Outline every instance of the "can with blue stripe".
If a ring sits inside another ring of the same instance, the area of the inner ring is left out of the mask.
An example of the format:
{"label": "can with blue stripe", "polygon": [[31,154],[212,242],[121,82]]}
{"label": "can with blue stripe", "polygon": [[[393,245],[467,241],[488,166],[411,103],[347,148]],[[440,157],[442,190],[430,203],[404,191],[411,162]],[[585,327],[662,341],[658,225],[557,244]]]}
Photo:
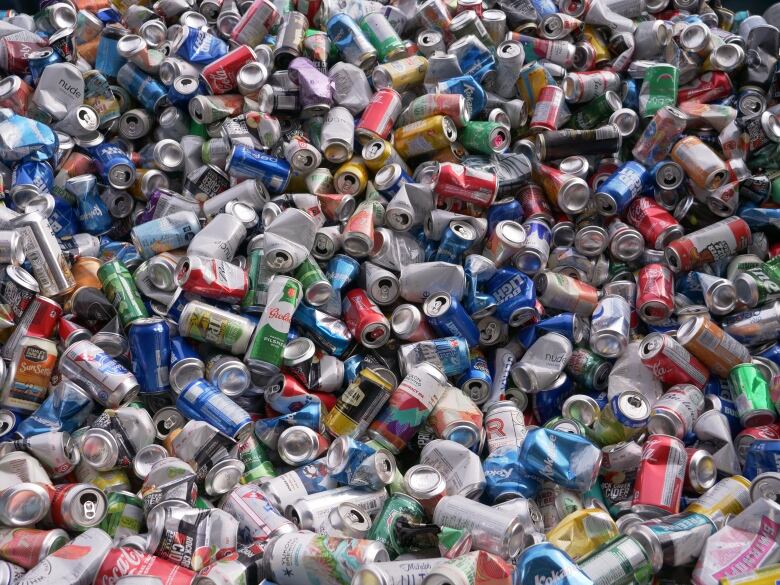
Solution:
{"label": "can with blue stripe", "polygon": [[479,343],[480,336],[478,328],[465,309],[456,298],[446,292],[441,292],[430,295],[423,305],[422,309],[430,325],[442,336],[448,336],[463,337],[470,347],[476,347]]}
{"label": "can with blue stripe", "polygon": [[488,224],[487,237],[490,238],[494,232],[498,223],[505,220],[521,223],[523,218],[523,211],[521,203],[514,197],[507,197],[495,202],[488,209],[486,213]]}
{"label": "can with blue stripe", "polygon": [[271,193],[283,193],[290,179],[291,171],[290,164],[284,159],[280,159],[266,154],[258,150],[238,143],[231,150],[227,160],[226,171],[233,175],[261,180]]}
{"label": "can with blue stripe", "polygon": [[240,441],[252,431],[252,420],[247,412],[219,390],[204,379],[200,378],[189,383],[180,393],[176,402],[176,407],[183,415],[192,420],[198,420],[207,422],[223,433]]}
{"label": "can with blue stripe", "polygon": [[484,404],[489,397],[493,382],[489,367],[484,355],[479,349],[472,349],[469,354],[470,360],[470,367],[457,379],[457,386],[478,405]]}
{"label": "can with blue stripe", "polygon": [[99,174],[102,180],[107,184],[116,189],[126,189],[130,187],[135,180],[136,174],[136,167],[126,152],[116,144],[110,143],[103,143],[87,149],[93,158]]}
{"label": "can with blue stripe", "polygon": [[118,53],[118,43],[120,39],[130,31],[119,27],[106,27],[102,30],[98,46],[95,63],[95,69],[99,71],[107,78],[116,78],[122,66],[128,62]]}
{"label": "can with blue stripe", "polygon": [[646,167],[635,161],[629,161],[624,164],[602,183],[594,197],[599,211],[602,215],[614,215],[623,213],[627,206],[644,191],[648,183],[652,181]]}
{"label": "can with blue stripe", "polygon": [[477,239],[478,234],[476,230],[468,221],[460,220],[454,220],[449,223],[440,241],[438,248],[434,257],[435,261],[442,261],[454,264],[460,264],[464,253],[472,246]]}

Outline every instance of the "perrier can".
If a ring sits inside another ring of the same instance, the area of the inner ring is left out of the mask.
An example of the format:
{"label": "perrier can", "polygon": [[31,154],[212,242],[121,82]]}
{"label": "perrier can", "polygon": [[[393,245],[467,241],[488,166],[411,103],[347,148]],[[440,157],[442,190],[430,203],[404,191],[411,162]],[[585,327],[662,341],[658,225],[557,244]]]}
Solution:
{"label": "perrier can", "polygon": [[255,378],[269,378],[279,372],[282,364],[283,351],[287,341],[293,314],[301,301],[302,285],[296,278],[280,275],[273,277],[269,285],[266,307],[255,330],[247,351],[244,360]]}

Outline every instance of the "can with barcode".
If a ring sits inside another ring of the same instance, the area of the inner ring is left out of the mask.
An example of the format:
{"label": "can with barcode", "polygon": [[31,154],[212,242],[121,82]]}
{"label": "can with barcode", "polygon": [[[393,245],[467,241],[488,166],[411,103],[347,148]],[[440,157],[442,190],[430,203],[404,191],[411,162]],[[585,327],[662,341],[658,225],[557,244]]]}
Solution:
{"label": "can with barcode", "polygon": [[704,364],[711,372],[721,378],[726,378],[733,367],[743,363],[750,363],[751,357],[746,347],[732,337],[706,316],[700,315],[686,321],[679,326],[677,333],[677,341]]}

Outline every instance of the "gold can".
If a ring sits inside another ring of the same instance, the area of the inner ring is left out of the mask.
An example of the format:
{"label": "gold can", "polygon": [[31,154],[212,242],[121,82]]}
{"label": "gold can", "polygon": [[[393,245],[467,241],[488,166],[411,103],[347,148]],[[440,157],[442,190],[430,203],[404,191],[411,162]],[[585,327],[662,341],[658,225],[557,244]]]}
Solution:
{"label": "gold can", "polygon": [[671,151],[671,158],[678,163],[699,188],[713,190],[723,186],[729,177],[729,172],[724,161],[706,144],[696,136],[686,136],[677,142]]}
{"label": "gold can", "polygon": [[723,379],[727,378],[731,370],[737,365],[751,362],[751,357],[746,347],[732,337],[706,316],[702,315],[686,321],[680,326],[676,334],[677,340],[682,346],[697,358],[713,373]]}
{"label": "gold can", "polygon": [[88,287],[101,289],[101,282],[97,275],[98,269],[102,266],[102,262],[98,259],[93,257],[84,256],[79,258],[71,265],[71,270],[76,281],[77,287]]}
{"label": "gold can", "polygon": [[706,516],[717,523],[729,516],[741,513],[751,502],[750,489],[751,481],[739,475],[735,475],[721,480],[708,490],[684,510],[685,513],[697,513]]}
{"label": "gold can", "polygon": [[583,37],[591,46],[595,52],[595,66],[602,66],[612,59],[612,57],[606,42],[602,34],[595,28],[591,25],[585,25],[583,32]]}
{"label": "gold can", "polygon": [[405,159],[430,153],[449,147],[457,138],[457,129],[451,118],[441,115],[437,115],[401,127],[394,133],[394,146],[398,153]]}
{"label": "gold can", "polygon": [[368,182],[368,171],[362,158],[358,156],[353,156],[350,160],[340,166],[336,171],[334,175],[334,184],[338,193],[356,196],[364,192]]}
{"label": "gold can", "polygon": [[377,90],[389,87],[401,92],[422,84],[428,69],[428,59],[421,55],[416,55],[397,60],[377,66],[372,73],[372,79],[374,86]]}
{"label": "gold can", "polygon": [[547,534],[547,539],[550,543],[564,551],[576,561],[599,548],[619,535],[619,528],[608,512],[598,508],[586,508],[569,513],[553,528]]}

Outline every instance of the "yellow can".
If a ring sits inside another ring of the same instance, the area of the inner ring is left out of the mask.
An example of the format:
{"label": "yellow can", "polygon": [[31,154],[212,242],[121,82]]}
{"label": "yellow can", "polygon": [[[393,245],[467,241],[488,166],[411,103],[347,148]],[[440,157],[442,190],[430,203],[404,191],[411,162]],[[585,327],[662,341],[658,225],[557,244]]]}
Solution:
{"label": "yellow can", "polygon": [[407,174],[411,174],[410,170],[406,162],[398,153],[391,143],[383,139],[371,140],[362,148],[362,154],[366,167],[374,173],[378,171],[383,167],[390,164],[399,164]]}
{"label": "yellow can", "polygon": [[372,73],[372,80],[376,90],[389,87],[401,92],[411,88],[422,84],[428,69],[428,59],[419,54],[376,66]]}
{"label": "yellow can", "polygon": [[393,392],[395,385],[370,368],[364,368],[340,396],[337,402],[324,419],[324,424],[329,433],[335,436],[349,435],[354,437],[362,435],[370,423]]}
{"label": "yellow can", "polygon": [[362,157],[358,156],[353,156],[350,160],[341,165],[336,171],[334,175],[334,184],[337,192],[344,194],[356,196],[364,192],[368,182],[368,171]]}
{"label": "yellow can", "polygon": [[743,511],[751,502],[749,489],[751,482],[744,477],[736,475],[721,480],[686,508],[683,512],[703,514],[715,522],[730,515],[736,515]]}
{"label": "yellow can", "polygon": [[602,34],[595,28],[591,25],[585,25],[583,32],[583,38],[591,45],[595,52],[595,65],[599,66],[603,65],[612,59],[612,57],[606,42]]}
{"label": "yellow can", "polygon": [[394,133],[394,145],[400,156],[406,159],[427,154],[450,146],[457,138],[457,129],[451,118],[441,115],[437,115],[401,127]]}
{"label": "yellow can", "polygon": [[608,512],[598,508],[586,508],[571,513],[566,516],[552,529],[547,534],[547,538],[550,543],[564,551],[576,561],[599,548],[619,535],[619,528]]}
{"label": "yellow can", "polygon": [[780,581],[780,564],[774,564],[742,575],[730,578],[724,578],[719,581],[720,585],[777,585]]}

